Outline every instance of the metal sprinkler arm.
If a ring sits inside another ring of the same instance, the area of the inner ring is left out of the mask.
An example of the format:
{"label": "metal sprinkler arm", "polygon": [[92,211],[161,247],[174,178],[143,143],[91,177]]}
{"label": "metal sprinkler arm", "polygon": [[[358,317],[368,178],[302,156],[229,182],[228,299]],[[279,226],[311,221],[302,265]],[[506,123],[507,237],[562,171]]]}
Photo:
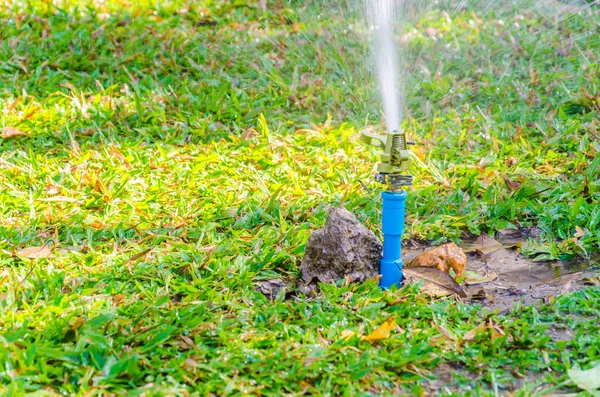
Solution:
{"label": "metal sprinkler arm", "polygon": [[367,132],[363,132],[360,137],[361,141],[373,146],[382,148],[383,152],[381,156],[381,160],[377,166],[378,173],[374,179],[381,183],[388,184],[389,190],[394,191],[404,186],[412,184],[412,176],[408,173],[411,163],[410,152],[407,148],[407,146],[415,143],[407,141],[405,132],[394,131],[387,134],[379,134]]}

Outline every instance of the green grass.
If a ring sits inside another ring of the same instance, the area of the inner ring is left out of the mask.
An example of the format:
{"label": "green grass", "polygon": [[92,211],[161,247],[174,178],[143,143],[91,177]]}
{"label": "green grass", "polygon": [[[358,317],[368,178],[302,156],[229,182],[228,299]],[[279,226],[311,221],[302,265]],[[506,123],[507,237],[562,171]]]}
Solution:
{"label": "green grass", "polygon": [[[492,396],[496,387],[526,396],[554,387],[574,392],[565,371],[575,365],[586,368],[599,359],[598,288],[562,296],[538,308],[519,307],[505,316],[451,300],[431,301],[414,288],[383,292],[374,285],[324,286],[316,299],[269,300],[254,289],[258,281],[279,277],[294,279],[308,234],[325,223],[327,205],[343,205],[379,234],[379,188],[370,182],[376,155],[355,140],[360,128],[381,123],[373,76],[367,66],[365,28],[349,16],[315,3],[269,4],[266,13],[257,4],[242,2],[67,2],[57,7],[35,0],[0,4],[0,127],[15,127],[28,135],[0,141],[0,393],[12,396],[38,391],[38,395],[237,395],[249,393],[265,395],[358,395],[421,394],[444,367],[454,372],[445,394]],[[540,227],[542,240],[525,253],[543,259],[586,257],[600,250],[598,77],[600,15],[595,7],[590,15],[571,15],[558,31],[552,17],[533,13],[475,14],[469,9],[452,13],[450,20],[441,11],[425,14],[409,31],[406,127],[419,143],[414,165],[415,185],[408,199],[407,238],[439,242],[509,227]],[[345,329],[366,335],[391,316],[399,325],[390,337],[377,343],[342,338]],[[13,255],[22,248],[49,244],[55,257],[32,260]],[[571,327],[572,340],[551,340],[547,329]],[[468,340],[463,337],[482,323],[494,324]]]}

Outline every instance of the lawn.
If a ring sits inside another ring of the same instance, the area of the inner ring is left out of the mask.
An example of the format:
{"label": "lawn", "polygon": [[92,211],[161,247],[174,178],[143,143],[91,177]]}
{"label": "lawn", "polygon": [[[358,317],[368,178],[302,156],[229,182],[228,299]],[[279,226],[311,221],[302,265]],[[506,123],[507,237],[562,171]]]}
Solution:
{"label": "lawn", "polygon": [[[599,286],[556,297],[536,307],[518,305],[509,313],[494,312],[473,303],[428,298],[417,285],[382,292],[374,279],[362,285],[321,285],[319,294],[308,298],[288,290],[271,299],[255,289],[262,280],[295,280],[308,235],[325,223],[328,206],[345,206],[380,237],[380,187],[371,181],[378,154],[356,140],[362,129],[381,130],[382,118],[368,55],[368,28],[361,22],[355,4],[314,1],[267,2],[219,1],[28,0],[0,2],[0,394],[9,396],[108,395],[180,396],[203,395],[427,395],[536,395],[579,392],[567,375],[568,368],[592,368],[600,359]],[[406,47],[406,129],[417,142],[413,167],[415,182],[408,199],[405,240],[435,244],[508,228],[538,231],[539,239],[523,247],[523,254],[540,260],[593,259],[600,249],[600,8],[572,5],[561,11],[524,0],[526,7],[454,6],[422,13],[398,36]],[[392,319],[397,325],[387,338],[371,342],[361,338]],[[556,336],[569,329],[569,339]]]}

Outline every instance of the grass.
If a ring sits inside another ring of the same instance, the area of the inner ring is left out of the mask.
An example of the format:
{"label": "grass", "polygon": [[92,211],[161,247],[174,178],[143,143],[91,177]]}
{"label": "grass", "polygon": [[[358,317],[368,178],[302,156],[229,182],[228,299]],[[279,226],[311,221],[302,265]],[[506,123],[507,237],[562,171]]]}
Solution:
{"label": "grass", "polygon": [[[518,306],[506,316],[452,300],[431,301],[414,288],[381,292],[372,281],[363,285],[324,286],[315,299],[269,300],[254,289],[258,281],[280,277],[294,279],[308,234],[326,221],[326,205],[343,205],[379,234],[379,188],[370,182],[376,155],[355,141],[359,130],[380,123],[373,76],[365,65],[365,28],[335,8],[317,3],[269,4],[265,13],[258,4],[242,2],[48,2],[0,3],[0,127],[16,127],[24,136],[0,139],[0,393],[7,395],[282,395],[356,395],[423,394],[432,380],[451,373],[440,393],[460,395],[493,395],[496,388],[522,396],[555,389],[575,391],[565,372],[573,366],[587,368],[599,359],[598,287],[556,298],[537,308]],[[418,141],[414,169],[416,183],[408,200],[407,238],[439,242],[509,227],[542,229],[540,240],[527,254],[542,259],[589,257],[600,249],[598,78],[600,74],[597,7],[588,14],[569,13],[558,30],[553,15],[498,9],[486,14],[469,9],[425,14],[404,37],[409,42],[406,127]],[[370,343],[344,333],[368,334],[391,316],[398,325],[389,338]],[[23,248],[50,245],[53,257],[30,260],[14,254]],[[570,327],[573,339],[553,340],[551,330]]]}

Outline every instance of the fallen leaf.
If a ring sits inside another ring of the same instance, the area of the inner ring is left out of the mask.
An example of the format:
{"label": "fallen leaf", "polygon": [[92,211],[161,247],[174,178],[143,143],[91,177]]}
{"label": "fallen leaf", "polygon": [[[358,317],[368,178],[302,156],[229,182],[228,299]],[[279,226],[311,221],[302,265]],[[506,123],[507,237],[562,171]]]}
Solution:
{"label": "fallen leaf", "polygon": [[112,297],[112,301],[115,306],[120,306],[123,302],[123,301],[127,296],[123,294],[118,294],[113,296]]}
{"label": "fallen leaf", "polygon": [[396,323],[394,319],[390,318],[384,322],[370,334],[361,338],[363,340],[370,341],[374,341],[384,339],[389,337],[392,329],[396,328]]}
{"label": "fallen leaf", "polygon": [[46,192],[51,195],[54,196],[59,194],[60,192],[60,187],[56,186],[57,185],[48,184],[46,187]]}
{"label": "fallen leaf", "polygon": [[580,238],[584,236],[585,235],[585,231],[583,230],[578,226],[576,226],[576,233],[574,235],[575,238]]}
{"label": "fallen leaf", "polygon": [[483,255],[487,255],[497,251],[501,249],[503,245],[490,236],[486,234],[481,234],[472,242],[466,244],[462,247],[464,252],[477,252]]}
{"label": "fallen leaf", "polygon": [[452,268],[457,278],[461,276],[466,266],[466,256],[461,248],[452,243],[448,243],[429,250],[422,253],[406,264],[405,268],[435,268],[449,275]]}
{"label": "fallen leaf", "polygon": [[16,252],[15,255],[31,259],[48,258],[52,257],[51,249],[49,245],[45,244],[47,245],[42,246],[32,247],[25,248]]}
{"label": "fallen leaf", "polygon": [[473,329],[468,332],[463,337],[463,341],[470,341],[474,340],[476,336],[480,333],[485,331],[487,327],[485,322],[480,323],[477,327]]}
{"label": "fallen leaf", "polygon": [[3,128],[1,134],[0,132],[0,137],[8,139],[9,138],[13,138],[21,136],[27,136],[28,134],[16,128],[8,126]]}
{"label": "fallen leaf", "polygon": [[518,182],[514,181],[510,179],[505,175],[502,176],[502,177],[506,185],[510,191],[514,191],[520,188],[521,184]]}
{"label": "fallen leaf", "polygon": [[153,248],[152,247],[150,248],[145,250],[139,253],[134,255],[130,258],[128,259],[128,263],[134,262],[135,261],[146,256]]}
{"label": "fallen leaf", "polygon": [[133,168],[132,166],[126,158],[119,148],[113,145],[110,145],[110,151],[118,160],[121,163],[129,170]]}
{"label": "fallen leaf", "polygon": [[350,330],[343,330],[340,336],[340,340],[346,340],[346,341],[353,337],[355,334],[355,332]]}
{"label": "fallen leaf", "polygon": [[88,129],[80,130],[76,131],[76,135],[81,136],[92,136],[96,133],[95,132],[92,128],[86,128]]}
{"label": "fallen leaf", "polygon": [[446,338],[451,340],[453,341],[457,341],[457,337],[451,331],[444,327],[436,323],[435,328],[443,334]]}
{"label": "fallen leaf", "polygon": [[578,387],[591,393],[596,390],[600,388],[600,365],[596,365],[596,366],[592,368],[587,370],[573,369],[568,370],[567,372],[572,382]]}
{"label": "fallen leaf", "polygon": [[487,330],[491,331],[490,337],[492,341],[496,338],[506,336],[506,333],[496,324],[490,319],[488,319],[487,322],[483,322],[463,336],[463,341],[471,341],[475,339],[480,333]]}
{"label": "fallen leaf", "polygon": [[414,268],[404,268],[402,271],[407,282],[412,282],[422,280],[424,280],[423,291],[432,296],[437,297],[451,295],[453,294],[463,298],[468,298],[462,287],[448,274],[436,268],[422,267],[416,267]]}
{"label": "fallen leaf", "polygon": [[468,285],[472,285],[490,282],[495,280],[498,278],[498,274],[492,271],[484,275],[481,275],[470,271],[465,272],[465,277],[464,282]]}

